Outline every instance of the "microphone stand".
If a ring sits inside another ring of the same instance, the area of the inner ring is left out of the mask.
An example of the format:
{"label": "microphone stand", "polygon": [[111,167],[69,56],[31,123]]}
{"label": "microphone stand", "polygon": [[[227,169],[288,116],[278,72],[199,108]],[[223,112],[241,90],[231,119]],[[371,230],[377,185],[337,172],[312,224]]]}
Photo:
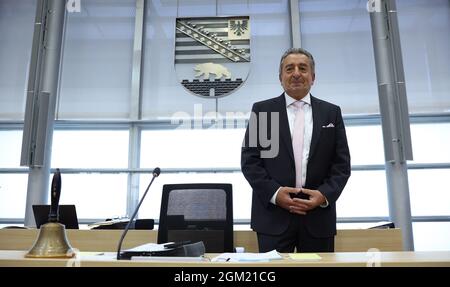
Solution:
{"label": "microphone stand", "polygon": [[159,176],[160,172],[160,168],[156,167],[153,171],[153,176],[151,181],[147,187],[140,201],[137,206],[124,231],[120,239],[117,252],[117,260],[121,260],[121,255],[120,253],[123,241],[140,207],[147,193],[155,178]]}

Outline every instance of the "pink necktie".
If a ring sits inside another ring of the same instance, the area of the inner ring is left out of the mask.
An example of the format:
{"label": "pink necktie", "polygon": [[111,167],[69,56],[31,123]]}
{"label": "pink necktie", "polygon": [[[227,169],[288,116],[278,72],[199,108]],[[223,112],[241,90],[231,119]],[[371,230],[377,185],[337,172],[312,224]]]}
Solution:
{"label": "pink necktie", "polygon": [[302,185],[302,171],[303,149],[304,125],[304,114],[303,107],[305,103],[302,101],[297,101],[293,103],[293,104],[296,109],[295,119],[292,139],[293,149],[295,162],[296,178],[296,187],[301,189]]}

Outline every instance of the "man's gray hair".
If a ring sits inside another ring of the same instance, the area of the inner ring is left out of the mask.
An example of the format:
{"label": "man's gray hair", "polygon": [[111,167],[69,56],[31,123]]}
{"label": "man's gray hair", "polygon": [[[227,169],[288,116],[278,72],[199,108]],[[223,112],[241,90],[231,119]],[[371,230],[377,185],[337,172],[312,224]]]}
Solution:
{"label": "man's gray hair", "polygon": [[315,62],[313,57],[311,53],[304,49],[300,48],[290,48],[285,52],[281,58],[279,68],[279,77],[281,81],[282,68],[283,62],[286,57],[291,54],[302,54],[308,57],[308,59],[309,59],[312,72],[313,73],[315,73]]}

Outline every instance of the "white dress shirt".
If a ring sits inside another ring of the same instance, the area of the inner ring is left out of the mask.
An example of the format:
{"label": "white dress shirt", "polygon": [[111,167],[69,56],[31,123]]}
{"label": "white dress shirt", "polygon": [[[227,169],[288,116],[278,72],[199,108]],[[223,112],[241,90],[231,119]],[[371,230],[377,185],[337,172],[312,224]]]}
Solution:
{"label": "white dress shirt", "polygon": [[[303,145],[302,178],[302,183],[305,183],[306,179],[307,167],[311,142],[313,126],[313,121],[311,103],[311,98],[309,93],[301,100],[305,103],[303,107],[304,113],[304,138]],[[296,109],[292,104],[298,100],[291,97],[285,92],[286,105],[289,127],[292,141],[292,137],[295,119]],[[279,188],[275,193],[271,199],[271,203],[276,204],[276,197],[278,193]]]}
{"label": "white dress shirt", "polygon": [[[304,114],[304,135],[303,139],[302,172],[302,187],[306,180],[306,175],[311,141],[312,135],[313,125],[313,121],[311,105],[311,101],[310,94],[309,94],[299,101],[304,102],[303,108]],[[288,120],[291,137],[291,141],[292,139],[293,131],[295,119],[296,109],[293,104],[296,100],[292,98],[285,93]]]}

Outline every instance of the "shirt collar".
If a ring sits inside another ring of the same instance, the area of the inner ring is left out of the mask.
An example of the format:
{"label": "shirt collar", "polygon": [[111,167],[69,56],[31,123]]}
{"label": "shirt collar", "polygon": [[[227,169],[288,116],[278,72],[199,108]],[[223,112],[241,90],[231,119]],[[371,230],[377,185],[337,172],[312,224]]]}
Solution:
{"label": "shirt collar", "polygon": [[[292,104],[298,100],[295,99],[290,96],[285,92],[284,94],[286,102],[286,107],[290,106]],[[305,104],[311,105],[311,96],[309,92],[305,97],[300,100],[304,102],[307,103]]]}

